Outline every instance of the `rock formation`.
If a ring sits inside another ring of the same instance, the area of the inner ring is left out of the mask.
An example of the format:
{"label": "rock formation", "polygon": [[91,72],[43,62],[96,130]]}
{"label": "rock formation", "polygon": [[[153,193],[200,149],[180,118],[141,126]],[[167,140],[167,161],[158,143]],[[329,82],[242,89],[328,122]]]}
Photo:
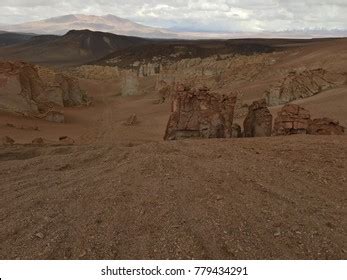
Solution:
{"label": "rock formation", "polygon": [[87,96],[80,88],[77,80],[68,76],[61,74],[49,69],[35,66],[24,62],[0,62],[0,110],[29,116],[40,117],[55,107],[72,106],[84,105],[87,104]]}
{"label": "rock formation", "polygon": [[323,69],[319,68],[319,69],[300,71],[302,72],[293,71],[288,74],[282,81],[275,85],[270,88],[265,94],[266,101],[269,106],[275,106],[288,103],[295,100],[306,98],[310,97],[319,93],[325,90],[333,88],[346,82],[346,78],[341,74],[337,74],[329,72]]}
{"label": "rock formation", "polygon": [[319,119],[315,119],[310,122],[307,132],[308,134],[317,135],[343,135],[345,131],[345,128],[338,123],[340,122],[327,118],[323,118]]}
{"label": "rock formation", "polygon": [[177,90],[173,98],[171,115],[169,120],[164,138],[166,140],[175,140],[187,138],[230,138],[232,135],[232,125],[234,108],[236,100],[236,96],[213,93],[206,87],[198,88],[192,88],[188,86],[178,85]]}
{"label": "rock formation", "polygon": [[302,134],[306,134],[311,121],[310,118],[310,113],[305,109],[295,104],[286,104],[278,113],[277,117],[275,118],[274,129],[274,135],[281,135]]}
{"label": "rock formation", "polygon": [[244,137],[267,137],[271,136],[272,132],[272,115],[267,107],[265,99],[261,99],[261,100],[253,102],[253,103],[248,109],[248,113],[244,121]]}

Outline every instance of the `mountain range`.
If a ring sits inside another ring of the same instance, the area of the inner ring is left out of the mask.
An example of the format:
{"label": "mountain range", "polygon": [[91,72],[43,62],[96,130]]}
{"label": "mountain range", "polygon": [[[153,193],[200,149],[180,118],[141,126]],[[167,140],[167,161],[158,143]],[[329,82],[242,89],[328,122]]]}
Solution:
{"label": "mountain range", "polygon": [[92,31],[98,31],[112,33],[120,35],[133,36],[148,38],[169,39],[208,39],[217,38],[221,39],[232,38],[304,38],[331,37],[347,37],[347,30],[333,29],[335,30],[317,29],[287,30],[285,31],[238,32],[220,33],[222,32],[200,32],[185,30],[169,29],[146,26],[132,21],[109,14],[102,16],[78,14],[71,14],[42,20],[10,25],[0,25],[1,30],[19,33],[27,33],[46,34],[61,35],[65,34],[70,30],[79,30],[88,29]]}
{"label": "mountain range", "polygon": [[43,34],[48,34],[61,35],[65,34],[70,30],[79,30],[88,29],[94,31],[99,31],[112,33],[120,35],[134,36],[150,38],[174,38],[178,36],[174,32],[164,29],[151,27],[143,25],[112,15],[99,16],[78,14],[73,14],[51,18],[43,20],[5,26],[1,26],[1,29],[6,31],[19,32]]}

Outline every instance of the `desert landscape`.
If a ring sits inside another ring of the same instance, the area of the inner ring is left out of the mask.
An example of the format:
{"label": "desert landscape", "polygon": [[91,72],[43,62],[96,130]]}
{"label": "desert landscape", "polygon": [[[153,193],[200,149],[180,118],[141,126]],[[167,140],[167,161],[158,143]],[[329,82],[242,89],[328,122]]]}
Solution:
{"label": "desert landscape", "polygon": [[[0,185],[0,259],[346,259],[347,143],[347,38],[283,39],[204,39],[186,40],[181,38],[167,39],[167,31],[150,29],[123,22],[136,37],[92,30],[68,30],[60,35],[62,19],[56,19],[0,33]],[[37,35],[39,26],[49,23],[46,34]],[[164,39],[153,33],[162,32]],[[117,20],[109,16],[102,20]],[[142,39],[145,32],[152,35]]]}

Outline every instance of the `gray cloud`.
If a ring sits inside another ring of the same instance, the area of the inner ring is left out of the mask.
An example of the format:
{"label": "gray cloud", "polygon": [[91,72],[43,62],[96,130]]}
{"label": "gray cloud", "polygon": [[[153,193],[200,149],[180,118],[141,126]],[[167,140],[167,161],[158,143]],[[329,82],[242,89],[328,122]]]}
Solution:
{"label": "gray cloud", "polygon": [[124,1],[112,0],[64,0],[60,1],[52,0],[0,0],[0,23],[19,23],[27,21],[36,20],[67,14],[80,13],[100,15],[111,14],[130,19],[143,24],[160,27],[174,27],[181,30],[202,31],[258,31],[262,30],[271,31],[276,31],[298,29],[347,29],[347,0],[328,0],[324,1],[312,0],[231,0],[163,0],[159,1],[151,0],[128,0]]}

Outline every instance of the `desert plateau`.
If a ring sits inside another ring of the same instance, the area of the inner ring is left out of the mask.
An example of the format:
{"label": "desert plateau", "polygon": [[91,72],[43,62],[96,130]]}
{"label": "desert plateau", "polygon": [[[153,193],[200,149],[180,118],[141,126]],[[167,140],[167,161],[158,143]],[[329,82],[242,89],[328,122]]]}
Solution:
{"label": "desert plateau", "polygon": [[[109,15],[102,18],[104,24],[114,21],[132,31],[125,34],[109,28],[105,32],[85,29],[85,24],[65,24],[76,19],[71,16],[33,24],[9,27],[0,35],[0,259],[244,259],[347,259],[347,241],[347,41],[346,37],[322,38],[261,38],[217,39],[172,37],[172,31],[133,25]],[[38,34],[45,23],[46,33]],[[85,16],[74,16],[85,21]]]}

